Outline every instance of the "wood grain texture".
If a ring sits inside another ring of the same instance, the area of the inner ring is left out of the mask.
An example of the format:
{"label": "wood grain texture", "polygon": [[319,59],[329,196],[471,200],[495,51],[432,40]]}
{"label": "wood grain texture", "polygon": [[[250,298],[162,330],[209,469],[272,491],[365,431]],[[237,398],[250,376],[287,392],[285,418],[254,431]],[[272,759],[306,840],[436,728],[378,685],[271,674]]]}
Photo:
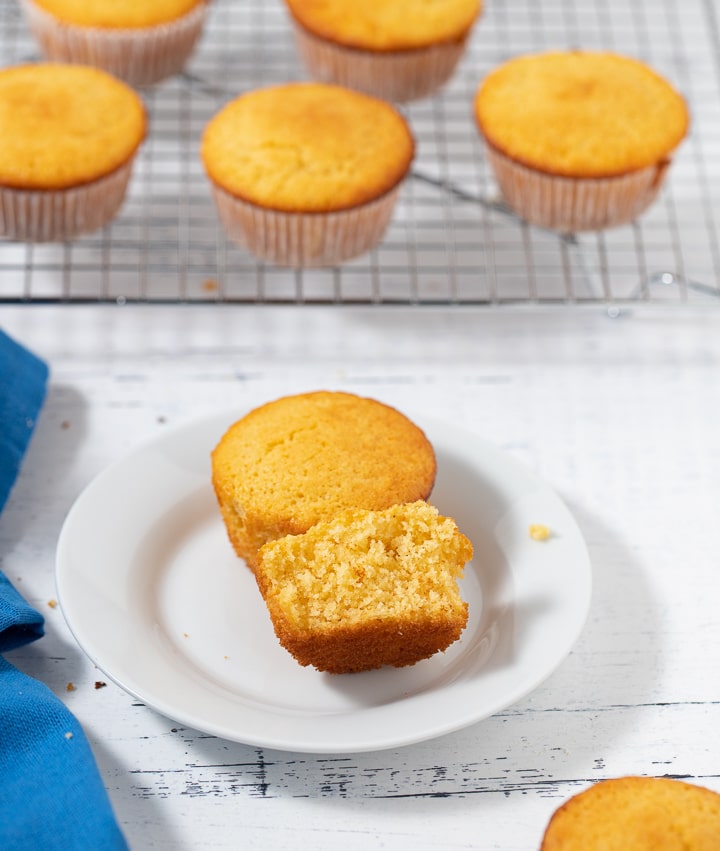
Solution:
{"label": "wood grain texture", "polygon": [[[539,310],[273,307],[4,307],[2,328],[49,360],[53,372],[50,392],[20,478],[0,522],[1,568],[47,617],[47,637],[12,654],[12,662],[49,685],[79,718],[89,736],[119,818],[133,848],[497,849],[518,851],[536,848],[551,813],[563,800],[598,779],[632,773],[680,777],[720,791],[720,618],[717,614],[720,475],[720,381],[720,314],[698,309],[643,308],[612,321],[598,309]],[[585,535],[593,564],[594,594],[588,623],[572,653],[551,677],[524,700],[468,729],[399,750],[320,756],[279,752],[220,740],[177,725],[107,681],[75,644],[58,607],[54,608],[54,550],[60,527],[75,497],[98,472],[140,442],[177,423],[230,406],[243,410],[280,395],[322,387],[368,394],[407,411],[457,421],[533,468],[564,497]]]}

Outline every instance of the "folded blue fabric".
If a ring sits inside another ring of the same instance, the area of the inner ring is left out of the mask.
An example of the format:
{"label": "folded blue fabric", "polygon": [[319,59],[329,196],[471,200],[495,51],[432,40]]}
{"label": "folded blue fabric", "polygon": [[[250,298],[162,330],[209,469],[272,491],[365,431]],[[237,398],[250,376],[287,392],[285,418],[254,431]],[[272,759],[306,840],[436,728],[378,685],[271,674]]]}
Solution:
{"label": "folded blue fabric", "polygon": [[[0,848],[4,851],[85,851],[127,849],[127,844],[116,822],[90,747],[80,725],[64,705],[46,686],[22,673],[0,655]],[[43,362],[0,331],[0,512],[5,504],[18,473],[46,392],[48,369]],[[40,638],[43,634],[43,617],[28,604],[0,570],[0,654]]]}

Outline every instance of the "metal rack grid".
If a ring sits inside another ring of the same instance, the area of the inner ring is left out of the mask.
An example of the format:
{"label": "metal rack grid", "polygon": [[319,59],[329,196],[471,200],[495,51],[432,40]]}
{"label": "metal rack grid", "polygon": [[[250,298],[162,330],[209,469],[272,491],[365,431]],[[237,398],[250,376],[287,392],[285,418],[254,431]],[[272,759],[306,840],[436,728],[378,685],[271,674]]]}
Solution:
{"label": "metal rack grid", "polygon": [[[715,302],[720,290],[720,16],[713,0],[606,0],[605,4],[579,0],[489,0],[460,67],[442,93],[404,108],[417,140],[417,156],[383,243],[366,255],[335,269],[299,271],[260,264],[242,248],[227,241],[220,229],[197,151],[204,125],[224,103],[246,89],[306,77],[298,60],[283,0],[214,0],[202,41],[183,75],[142,92],[149,114],[150,134],[138,158],[128,197],[118,218],[101,232],[68,244],[28,245],[0,240],[0,302],[219,302],[540,303]],[[579,236],[561,235],[528,226],[514,217],[499,200],[472,117],[472,98],[486,71],[515,54],[573,47],[612,50],[641,58],[670,79],[688,99],[693,119],[692,131],[675,158],[665,190],[650,210],[633,225]],[[16,0],[0,0],[0,66],[39,58]]]}

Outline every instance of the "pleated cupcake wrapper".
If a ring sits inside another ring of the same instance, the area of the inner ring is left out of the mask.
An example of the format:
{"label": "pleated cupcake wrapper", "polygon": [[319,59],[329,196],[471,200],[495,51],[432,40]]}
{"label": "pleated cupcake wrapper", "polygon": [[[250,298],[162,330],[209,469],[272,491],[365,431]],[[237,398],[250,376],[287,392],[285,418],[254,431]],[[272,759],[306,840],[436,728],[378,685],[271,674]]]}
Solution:
{"label": "pleated cupcake wrapper", "polygon": [[417,49],[393,52],[374,52],[344,47],[315,36],[297,22],[293,22],[298,53],[311,76],[318,81],[342,85],[393,102],[404,102],[419,99],[430,95],[449,80],[465,50],[467,36],[460,40]]}
{"label": "pleated cupcake wrapper", "polygon": [[135,86],[152,85],[181,71],[189,58],[203,29],[208,3],[202,2],[180,18],[170,22],[142,28],[114,29],[87,27],[66,23],[49,14],[29,0],[22,0],[28,26],[47,59],[54,61],[89,65],[100,68]]}
{"label": "pleated cupcake wrapper", "polygon": [[654,201],[663,183],[670,161],[666,160],[658,164],[617,177],[605,178],[571,178],[547,174],[519,164],[487,144],[486,149],[488,158],[505,201],[519,216],[534,225],[564,232],[596,230],[617,226],[633,221]]}
{"label": "pleated cupcake wrapper", "polygon": [[11,239],[26,242],[61,242],[98,230],[114,218],[123,203],[133,166],[132,160],[110,174],[90,183],[66,189],[48,190],[30,190],[0,187],[0,234]]}
{"label": "pleated cupcake wrapper", "polygon": [[213,184],[212,189],[220,220],[229,238],[240,244],[260,259],[271,264],[298,268],[333,266],[365,253],[381,241],[391,218],[399,190],[399,185],[379,198],[360,206],[336,212],[318,213],[289,212],[269,210],[235,197]]}

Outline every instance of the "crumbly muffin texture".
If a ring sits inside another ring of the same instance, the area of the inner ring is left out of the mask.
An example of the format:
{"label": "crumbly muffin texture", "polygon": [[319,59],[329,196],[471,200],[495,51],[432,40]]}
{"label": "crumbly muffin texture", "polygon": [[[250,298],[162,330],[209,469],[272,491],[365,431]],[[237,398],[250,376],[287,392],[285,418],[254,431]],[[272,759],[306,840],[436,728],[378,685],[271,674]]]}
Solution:
{"label": "crumbly muffin texture", "polygon": [[637,777],[630,776],[600,782],[570,799],[553,814],[543,839],[540,851],[717,851],[720,844],[720,795],[703,787],[667,778]]}
{"label": "crumbly muffin texture", "polygon": [[571,177],[595,178],[622,175],[661,163],[676,147],[688,131],[689,117],[684,99],[666,80],[641,61],[607,52],[567,51],[517,57],[496,68],[482,82],[475,98],[475,112],[479,128],[489,145],[519,163],[542,172]]}
{"label": "crumbly muffin texture", "polygon": [[10,67],[0,71],[0,186],[22,189],[62,189],[84,184],[113,172],[131,159],[144,138],[146,130],[146,113],[141,99],[129,86],[103,71],[91,67],[49,63]]}
{"label": "crumbly muffin texture", "polygon": [[111,29],[122,28],[141,28],[158,25],[176,20],[189,12],[205,0],[114,0],[110,2],[106,0],[31,0],[35,5],[62,21],[76,25]]}
{"label": "crumbly muffin texture", "polygon": [[383,509],[395,504],[428,498],[432,490],[436,472],[435,452],[423,431],[397,410],[375,400],[341,392],[319,391],[281,398],[256,408],[229,428],[212,452],[212,481],[228,534],[237,554],[253,568],[259,548],[268,541],[287,535],[303,533],[316,523],[349,508]]}
{"label": "crumbly muffin texture", "polygon": [[468,606],[461,598],[457,582],[472,554],[472,545],[450,518],[440,516],[436,508],[421,500],[379,511],[349,510],[312,527],[302,535],[287,536],[261,547],[255,574],[279,641],[303,666],[311,665],[328,673],[348,673],[378,668],[385,665],[401,667],[415,663],[447,648],[460,637],[468,618]]}
{"label": "crumbly muffin texture", "polygon": [[208,176],[217,185],[234,197],[276,211],[312,213],[346,210],[371,201],[393,190],[406,176],[414,154],[414,141],[407,122],[395,108],[379,99],[338,86],[316,83],[291,83],[249,92],[230,102],[208,123],[203,135],[201,155]]}
{"label": "crumbly muffin texture", "polygon": [[480,13],[482,6],[480,0],[396,0],[370,3],[359,3],[354,0],[286,0],[289,10],[297,22],[318,36],[348,47],[382,52],[408,50],[426,47],[433,44],[458,40],[464,37]]}

